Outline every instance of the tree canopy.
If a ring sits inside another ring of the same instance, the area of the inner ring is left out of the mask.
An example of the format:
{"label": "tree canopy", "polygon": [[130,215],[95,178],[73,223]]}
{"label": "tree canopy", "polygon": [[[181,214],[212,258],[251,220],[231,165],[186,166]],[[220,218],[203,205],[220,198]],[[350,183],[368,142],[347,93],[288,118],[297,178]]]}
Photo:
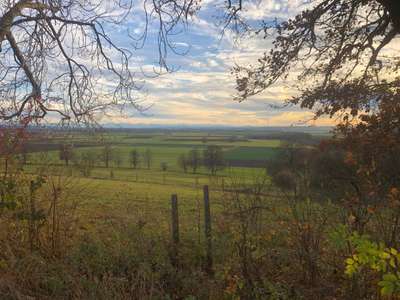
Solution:
{"label": "tree canopy", "polygon": [[255,64],[248,66],[237,66],[234,70],[237,77],[238,100],[242,100],[260,93],[281,79],[285,79],[292,74],[297,74],[298,94],[286,101],[290,104],[298,104],[303,108],[314,109],[316,118],[324,115],[339,116],[347,120],[358,115],[362,111],[368,112],[377,108],[377,104],[388,95],[398,94],[400,81],[399,70],[400,56],[388,49],[391,43],[395,43],[400,31],[400,2],[391,0],[324,0],[322,1],[312,1],[308,8],[289,20],[281,22],[265,22],[257,32],[265,38],[273,38],[272,48],[267,48]]}

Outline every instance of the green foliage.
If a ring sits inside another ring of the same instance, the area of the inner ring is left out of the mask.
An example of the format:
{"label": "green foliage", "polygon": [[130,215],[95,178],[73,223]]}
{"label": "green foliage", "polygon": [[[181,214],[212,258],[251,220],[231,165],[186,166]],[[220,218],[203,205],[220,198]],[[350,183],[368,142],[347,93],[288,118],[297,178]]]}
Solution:
{"label": "green foliage", "polygon": [[355,253],[350,257],[345,260],[346,266],[345,273],[350,276],[353,276],[358,273],[364,268],[367,268],[381,275],[381,278],[378,284],[382,295],[396,295],[400,294],[400,254],[396,249],[387,247],[382,243],[377,243],[372,241],[366,236],[362,236],[355,232],[349,239],[350,243],[355,246]]}
{"label": "green foliage", "polygon": [[343,225],[345,224],[340,224],[334,228],[329,232],[328,233],[328,240],[329,240],[332,247],[339,250],[344,250],[347,245],[347,240],[349,235],[347,226]]}

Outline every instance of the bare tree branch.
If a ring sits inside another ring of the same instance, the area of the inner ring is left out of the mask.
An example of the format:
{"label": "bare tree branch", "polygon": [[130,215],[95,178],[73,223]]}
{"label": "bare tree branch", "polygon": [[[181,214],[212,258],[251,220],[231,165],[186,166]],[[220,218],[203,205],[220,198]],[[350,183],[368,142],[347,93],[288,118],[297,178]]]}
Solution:
{"label": "bare tree branch", "polygon": [[278,81],[290,78],[295,81],[294,75],[296,74],[298,84],[292,86],[298,89],[299,95],[286,101],[291,104],[299,104],[304,108],[316,109],[316,117],[327,114],[332,117],[337,113],[349,112],[355,117],[360,110],[369,110],[381,99],[376,93],[383,86],[393,91],[397,88],[400,78],[398,68],[400,56],[396,55],[389,57],[385,49],[400,34],[400,2],[391,0],[323,0],[315,2],[313,7],[305,10],[290,20],[270,25],[264,24],[259,33],[265,38],[273,38],[273,47],[265,51],[255,65],[245,66],[236,66],[233,71],[237,77],[237,100],[241,101],[251,96],[259,94]]}
{"label": "bare tree branch", "polygon": [[[133,53],[128,49],[120,45],[112,36],[112,26],[129,29],[129,18],[144,18],[146,24],[143,35],[138,39],[142,45],[145,41],[149,22],[156,22],[159,28],[158,41],[160,68],[170,72],[166,59],[169,51],[179,54],[172,39],[179,29],[184,27],[188,17],[192,15],[198,5],[197,1],[177,0],[145,1],[142,15],[132,12],[138,5],[132,0],[91,1],[75,0],[59,0],[55,1],[45,0],[0,0],[0,120],[38,121],[49,114],[53,119],[65,121],[92,122],[96,113],[115,108],[132,107],[140,111],[142,107],[137,99],[142,86],[141,79],[134,71]],[[133,50],[139,41],[130,35]]]}

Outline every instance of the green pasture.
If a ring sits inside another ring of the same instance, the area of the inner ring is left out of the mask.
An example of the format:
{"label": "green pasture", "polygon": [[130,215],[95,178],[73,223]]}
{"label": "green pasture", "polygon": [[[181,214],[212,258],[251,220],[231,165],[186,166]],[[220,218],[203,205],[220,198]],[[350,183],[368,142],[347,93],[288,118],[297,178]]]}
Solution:
{"label": "green pasture", "polygon": [[[153,133],[151,134],[145,132],[140,134],[136,133],[129,134],[123,133],[107,133],[95,136],[89,135],[75,135],[67,137],[63,139],[57,137],[41,142],[45,148],[47,143],[68,143],[77,145],[74,149],[74,153],[78,155],[83,152],[90,151],[96,158],[96,166],[104,166],[104,162],[101,161],[101,154],[104,148],[105,143],[110,144],[112,148],[113,158],[118,157],[120,161],[118,166],[115,159],[111,159],[109,166],[121,168],[131,168],[130,159],[130,152],[134,149],[138,151],[140,156],[148,149],[152,152],[152,164],[151,169],[155,170],[160,168],[161,163],[166,163],[169,170],[176,171],[181,171],[178,165],[179,156],[186,154],[193,149],[198,149],[200,153],[209,145],[216,145],[221,146],[225,154],[226,160],[239,160],[241,161],[252,160],[264,161],[273,158],[276,154],[281,144],[280,140],[246,140],[228,141],[229,136],[210,136],[203,132],[189,133],[183,132],[172,134]],[[33,164],[41,164],[46,163],[51,164],[62,165],[64,162],[59,160],[59,150],[54,150],[54,146],[52,150],[30,153],[28,161]],[[142,157],[141,159],[140,169],[146,168]],[[200,140],[203,136],[208,139],[205,143]],[[81,147],[87,144],[91,146],[86,147]],[[206,170],[200,170],[200,172],[206,172]]]}
{"label": "green pasture", "polygon": [[[226,168],[217,172],[217,176],[212,176],[204,167],[200,167],[194,175],[190,169],[185,173],[178,164],[178,160],[181,155],[186,154],[193,149],[198,149],[200,156],[209,144],[222,146],[225,158],[228,162],[265,161],[274,158],[279,151],[281,144],[280,140],[245,140],[245,136],[238,136],[236,140],[228,140],[233,134],[220,134],[211,135],[206,132],[144,132],[108,132],[98,135],[86,135],[77,133],[63,138],[58,136],[39,141],[45,147],[45,142],[57,144],[67,143],[79,145],[73,148],[74,154],[77,158],[82,152],[90,152],[95,159],[95,166],[86,178],[74,165],[73,159],[67,167],[64,161],[59,159],[60,151],[56,150],[29,153],[27,163],[24,167],[25,171],[32,174],[43,173],[47,175],[52,172],[69,176],[79,179],[90,192],[86,198],[89,203],[96,203],[101,206],[116,205],[127,203],[134,200],[139,203],[146,201],[151,201],[153,210],[168,208],[168,199],[172,193],[177,193],[189,203],[201,193],[202,185],[209,185],[214,191],[221,192],[223,187],[228,188],[234,182],[252,182],[261,176],[265,176],[264,164],[254,167],[239,166]],[[112,147],[112,156],[107,169],[101,158],[106,143]],[[130,152],[134,149],[138,151],[140,156],[140,162],[138,169],[133,169],[130,162]],[[143,155],[147,149],[152,152],[152,162],[149,170],[143,159]],[[167,171],[161,170],[161,163],[167,163]],[[204,136],[207,140],[206,144],[201,140]],[[82,145],[91,145],[86,147]]]}
{"label": "green pasture", "polygon": [[226,151],[225,156],[226,160],[252,160],[263,161],[275,158],[279,151],[279,147],[252,147],[238,146],[240,147],[235,147]]}

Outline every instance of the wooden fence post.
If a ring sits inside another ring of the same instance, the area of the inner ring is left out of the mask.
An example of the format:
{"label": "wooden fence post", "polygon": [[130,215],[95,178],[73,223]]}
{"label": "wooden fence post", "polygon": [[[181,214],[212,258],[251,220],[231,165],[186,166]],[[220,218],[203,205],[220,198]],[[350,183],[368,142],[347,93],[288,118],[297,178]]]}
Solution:
{"label": "wooden fence post", "polygon": [[203,188],[204,198],[205,228],[206,251],[205,271],[210,275],[212,276],[213,274],[212,247],[212,243],[211,224],[210,203],[209,200],[209,190],[207,185],[206,184]]}

